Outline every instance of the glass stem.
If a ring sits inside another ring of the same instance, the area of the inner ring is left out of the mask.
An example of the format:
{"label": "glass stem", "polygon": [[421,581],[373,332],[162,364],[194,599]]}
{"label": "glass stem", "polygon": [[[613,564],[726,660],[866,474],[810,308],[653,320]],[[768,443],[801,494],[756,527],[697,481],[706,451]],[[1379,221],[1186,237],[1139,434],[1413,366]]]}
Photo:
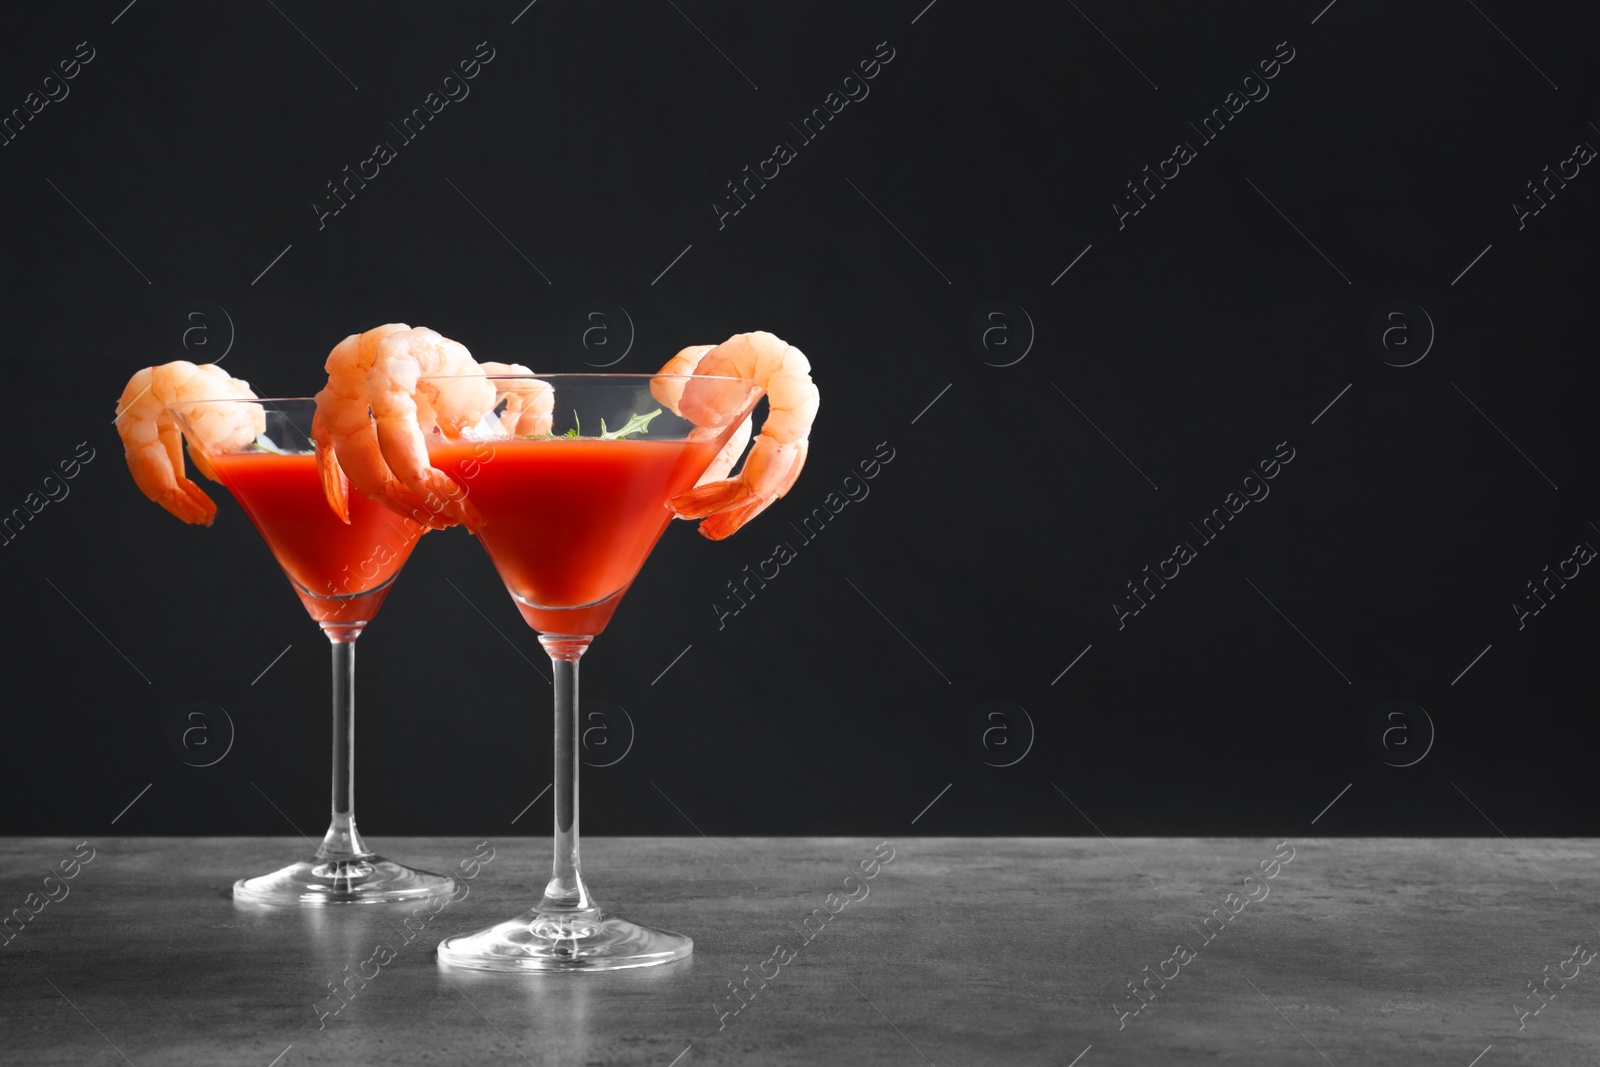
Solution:
{"label": "glass stem", "polygon": [[332,705],[333,709],[331,822],[316,856],[321,861],[343,862],[372,856],[357,829],[354,816],[354,761],[355,641],[361,632],[362,626],[324,624],[323,628],[331,642],[332,660]]}
{"label": "glass stem", "polygon": [[553,782],[554,846],[552,874],[538,909],[544,912],[567,912],[595,910],[595,904],[581,878],[579,852],[578,793],[579,721],[578,662],[592,640],[586,636],[540,635],[539,640],[551,658],[554,690],[554,778]]}

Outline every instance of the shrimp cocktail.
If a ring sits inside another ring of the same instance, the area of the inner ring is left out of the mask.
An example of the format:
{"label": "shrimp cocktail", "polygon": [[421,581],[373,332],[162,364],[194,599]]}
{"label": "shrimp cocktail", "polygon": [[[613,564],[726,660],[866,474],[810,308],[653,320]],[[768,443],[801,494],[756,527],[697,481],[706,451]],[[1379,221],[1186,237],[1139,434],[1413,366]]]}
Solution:
{"label": "shrimp cocktail", "polygon": [[426,525],[359,496],[346,500],[342,516],[330,507],[325,480],[343,488],[342,476],[312,438],[316,403],[310,399],[259,399],[245,383],[212,366],[180,362],[140,370],[131,380],[118,407],[117,423],[134,478],[145,494],[188,523],[211,525],[217,508],[201,488],[186,477],[179,431],[188,439],[190,455],[199,471],[229,489],[261,534],[311,618],[330,638],[333,658],[333,796],[331,824],[314,855],[275,872],[238,881],[233,890],[237,901],[260,904],[295,905],[412,901],[458,892],[454,880],[384,859],[366,845],[356,827],[353,808],[354,642],[378,611]]}
{"label": "shrimp cocktail", "polygon": [[[476,364],[460,347],[426,330],[395,330],[381,337],[365,381],[373,422],[354,420],[337,456],[355,484],[357,457],[381,456],[386,472],[371,471],[378,496],[392,507],[399,492],[445,501],[442,512],[478,535],[516,605],[552,660],[555,694],[554,854],[551,877],[538,904],[510,921],[441,942],[438,956],[446,964],[501,971],[597,970],[654,965],[689,956],[692,939],[611,916],[596,903],[580,874],[578,816],[578,660],[611,618],[648,555],[674,517],[701,519],[701,532],[716,541],[734,532],[792,486],[803,464],[818,397],[804,354],[767,333],[741,334],[720,345],[685,349],[655,375],[535,375],[518,365]],[[769,398],[770,414],[738,475],[729,474],[750,439],[752,410],[763,395]]]}

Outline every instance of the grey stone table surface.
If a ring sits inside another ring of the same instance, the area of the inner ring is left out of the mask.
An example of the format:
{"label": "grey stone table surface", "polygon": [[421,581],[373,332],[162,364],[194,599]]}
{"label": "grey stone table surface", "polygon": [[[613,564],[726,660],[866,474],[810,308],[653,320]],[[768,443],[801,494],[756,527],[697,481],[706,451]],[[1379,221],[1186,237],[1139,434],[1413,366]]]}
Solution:
{"label": "grey stone table surface", "polygon": [[[533,901],[548,872],[548,842],[534,838],[376,840],[384,854],[430,869],[473,870],[466,897],[431,916],[392,906],[248,910],[231,902],[231,882],[299,859],[301,839],[201,838],[0,839],[0,909],[8,916],[0,956],[0,1062],[7,1064],[561,1064],[1078,1064],[1437,1064],[1453,1067],[1600,1063],[1600,910],[1594,906],[1600,847],[1594,840],[1121,838],[895,839],[595,838],[584,842],[585,875],[602,903],[626,917],[692,935],[694,956],[660,968],[571,975],[508,975],[441,969],[433,950],[440,938],[513,916]],[[893,851],[871,879],[847,879],[864,860]]]}

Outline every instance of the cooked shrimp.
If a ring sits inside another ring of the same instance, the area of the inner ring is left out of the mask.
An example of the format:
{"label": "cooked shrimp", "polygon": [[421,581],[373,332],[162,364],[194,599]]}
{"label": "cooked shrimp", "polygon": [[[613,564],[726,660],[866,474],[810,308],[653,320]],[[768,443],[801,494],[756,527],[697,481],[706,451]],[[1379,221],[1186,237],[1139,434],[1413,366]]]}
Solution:
{"label": "cooked shrimp", "polygon": [[435,529],[452,524],[396,480],[383,458],[369,409],[367,376],[377,356],[378,343],[387,335],[411,329],[405,323],[390,323],[345,338],[331,352],[324,365],[329,376],[327,386],[316,395],[317,409],[311,430],[325,494],[332,510],[348,524],[348,488],[351,483],[365,496],[383,502],[395,510]]}
{"label": "cooked shrimp", "polygon": [[[496,389],[496,406],[503,398],[507,405],[500,417],[500,422],[506,433],[515,436],[533,435],[540,436],[550,433],[553,419],[554,391],[550,383],[531,377],[512,377],[498,379],[493,383]],[[490,376],[511,375],[533,375],[532,371],[523,365],[487,362],[481,364],[483,371]]]}
{"label": "cooked shrimp", "polygon": [[[187,523],[211,525],[217,507],[202,489],[186,477],[180,429],[167,406],[181,401],[251,399],[255,396],[246,382],[233,378],[213,364],[196,365],[184,360],[141,369],[133,375],[118,402],[116,422],[131,473],[144,494]],[[199,440],[191,440],[190,454],[201,473],[216,482],[218,476],[205,456],[206,448],[222,450],[243,447],[265,430],[264,410],[258,405],[228,403],[190,408],[187,414],[189,429]]]}
{"label": "cooked shrimp", "polygon": [[[696,484],[700,486],[726,478],[749,443],[752,430],[752,419],[747,417],[713,460]],[[684,348],[665,364],[658,373],[662,375],[690,376],[701,359],[716,346],[697,345]],[[685,377],[660,377],[652,380],[651,389],[653,396],[675,414],[681,415],[680,406],[681,397],[689,379]],[[690,439],[697,440],[716,436],[722,432],[721,426],[700,426],[689,432]]]}
{"label": "cooked shrimp", "polygon": [[[496,389],[464,346],[423,327],[390,334],[378,340],[376,356],[367,375],[367,391],[382,457],[393,477],[431,508],[473,528],[478,519],[461,486],[430,464],[425,433],[436,426],[447,438],[459,437],[463,429],[476,426],[484,415],[492,412],[496,403]],[[351,474],[341,454],[341,464]]]}
{"label": "cooked shrimp", "polygon": [[[791,488],[805,463],[809,432],[819,406],[819,393],[810,376],[810,364],[802,352],[768,332],[738,334],[700,356],[678,399],[679,414],[704,428],[725,427],[737,415],[744,389],[716,377],[754,379],[766,389],[770,412],[738,475],[706,482],[672,499],[669,504],[680,518],[702,519],[701,534],[716,541],[732,534]],[[669,366],[686,358],[690,349],[669,360]]]}

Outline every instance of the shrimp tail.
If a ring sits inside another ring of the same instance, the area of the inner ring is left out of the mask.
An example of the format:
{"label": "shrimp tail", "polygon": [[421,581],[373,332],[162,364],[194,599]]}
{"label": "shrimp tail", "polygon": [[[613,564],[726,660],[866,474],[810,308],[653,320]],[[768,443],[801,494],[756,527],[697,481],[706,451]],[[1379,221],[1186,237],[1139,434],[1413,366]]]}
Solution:
{"label": "shrimp tail", "polygon": [[334,514],[346,525],[350,524],[349,505],[349,481],[337,464],[336,456],[331,447],[317,446],[316,451],[317,464],[326,500]]}
{"label": "shrimp tail", "polygon": [[176,494],[172,494],[160,502],[170,511],[185,521],[194,524],[208,526],[212,525],[217,509],[215,502],[195,483],[185,478],[179,484],[177,488],[182,493],[181,504]]}
{"label": "shrimp tail", "polygon": [[723,479],[695,487],[671,499],[668,505],[676,516],[683,519],[700,519],[741,504],[749,497],[748,493],[737,479]]}
{"label": "shrimp tail", "polygon": [[173,484],[153,490],[143,484],[139,486],[146,496],[186,523],[207,526],[212,525],[217,509],[215,502],[194,482],[180,474]]}
{"label": "shrimp tail", "polygon": [[715,513],[705,518],[700,524],[698,528],[702,536],[714,541],[720,541],[729,536],[769,507],[773,499],[756,499],[732,510]]}
{"label": "shrimp tail", "polygon": [[809,442],[804,440],[788,445],[774,445],[769,438],[759,438],[738,475],[700,485],[671,499],[668,505],[679,518],[703,519],[699,532],[713,540],[723,540],[762,512],[775,500],[784,496],[795,483],[806,459]]}
{"label": "shrimp tail", "polygon": [[350,482],[338,464],[336,453],[332,445],[331,437],[320,407],[312,417],[311,431],[318,470],[325,497],[331,509],[342,522],[348,525],[350,521],[348,505]]}

